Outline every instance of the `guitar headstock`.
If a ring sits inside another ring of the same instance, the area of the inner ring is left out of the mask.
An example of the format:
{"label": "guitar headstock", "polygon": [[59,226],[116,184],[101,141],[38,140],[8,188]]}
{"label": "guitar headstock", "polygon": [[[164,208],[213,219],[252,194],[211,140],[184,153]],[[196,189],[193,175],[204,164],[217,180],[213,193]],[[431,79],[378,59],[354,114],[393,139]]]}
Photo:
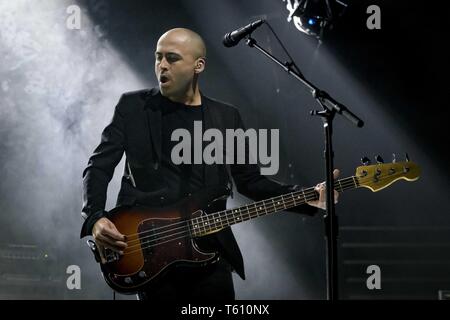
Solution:
{"label": "guitar headstock", "polygon": [[377,155],[377,164],[369,165],[368,159],[364,156],[363,160],[364,166],[357,167],[355,175],[358,182],[359,186],[368,188],[374,192],[382,190],[398,180],[416,181],[420,175],[420,168],[416,163],[409,161],[407,156],[407,161],[401,162],[396,162],[395,160],[391,163],[383,163],[381,157]]}

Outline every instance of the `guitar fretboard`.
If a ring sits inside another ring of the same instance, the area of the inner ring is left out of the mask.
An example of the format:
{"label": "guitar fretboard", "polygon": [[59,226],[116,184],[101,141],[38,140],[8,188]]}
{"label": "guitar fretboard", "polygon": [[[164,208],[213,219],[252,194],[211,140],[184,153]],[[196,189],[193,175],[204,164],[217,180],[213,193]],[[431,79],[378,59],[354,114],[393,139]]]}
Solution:
{"label": "guitar fretboard", "polygon": [[[312,186],[311,188],[303,189],[256,202],[236,208],[217,212],[191,219],[188,224],[192,237],[198,237],[217,232],[225,228],[233,225],[242,222],[262,216],[292,208],[306,203],[307,202],[317,200],[319,196]],[[339,192],[359,187],[358,178],[354,176],[335,181],[333,188]]]}

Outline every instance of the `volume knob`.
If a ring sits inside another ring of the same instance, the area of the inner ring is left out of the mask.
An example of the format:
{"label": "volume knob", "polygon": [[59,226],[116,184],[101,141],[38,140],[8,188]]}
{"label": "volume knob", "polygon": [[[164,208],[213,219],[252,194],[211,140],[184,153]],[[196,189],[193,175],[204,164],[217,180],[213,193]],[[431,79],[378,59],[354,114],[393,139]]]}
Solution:
{"label": "volume knob", "polygon": [[133,282],[131,278],[132,277],[125,277],[124,280],[125,283],[128,284],[132,284]]}

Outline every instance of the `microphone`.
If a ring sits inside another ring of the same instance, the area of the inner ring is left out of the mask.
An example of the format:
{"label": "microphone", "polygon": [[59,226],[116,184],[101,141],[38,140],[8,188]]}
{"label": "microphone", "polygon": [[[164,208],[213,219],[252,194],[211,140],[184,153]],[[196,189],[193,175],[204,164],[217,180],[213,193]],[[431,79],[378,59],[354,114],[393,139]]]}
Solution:
{"label": "microphone", "polygon": [[265,20],[261,19],[260,19],[249,24],[234,31],[230,32],[226,34],[225,35],[223,39],[223,45],[226,47],[231,47],[235,46],[245,37],[250,34],[256,29],[264,23],[265,23]]}

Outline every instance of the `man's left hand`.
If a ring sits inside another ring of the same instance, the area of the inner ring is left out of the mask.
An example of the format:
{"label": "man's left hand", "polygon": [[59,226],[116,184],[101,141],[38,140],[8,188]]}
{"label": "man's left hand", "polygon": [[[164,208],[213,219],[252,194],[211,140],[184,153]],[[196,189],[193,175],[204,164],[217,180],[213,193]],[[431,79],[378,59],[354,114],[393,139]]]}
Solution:
{"label": "man's left hand", "polygon": [[[314,187],[315,191],[319,193],[319,199],[314,201],[308,201],[307,204],[321,209],[326,210],[326,184],[327,183],[323,182],[318,184]],[[337,204],[339,195],[338,191],[334,190],[334,203]],[[336,168],[333,172],[334,178],[336,180],[339,175],[340,171]]]}

